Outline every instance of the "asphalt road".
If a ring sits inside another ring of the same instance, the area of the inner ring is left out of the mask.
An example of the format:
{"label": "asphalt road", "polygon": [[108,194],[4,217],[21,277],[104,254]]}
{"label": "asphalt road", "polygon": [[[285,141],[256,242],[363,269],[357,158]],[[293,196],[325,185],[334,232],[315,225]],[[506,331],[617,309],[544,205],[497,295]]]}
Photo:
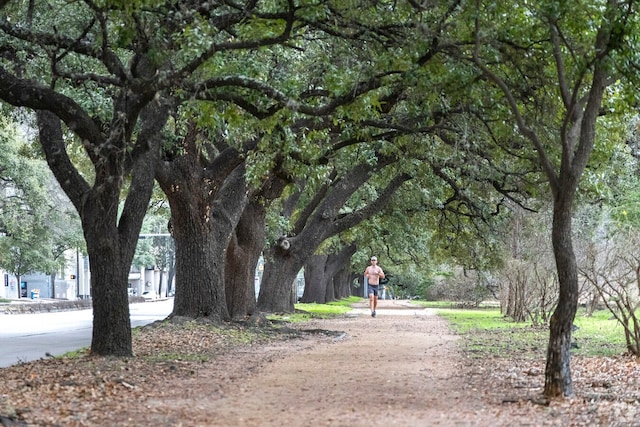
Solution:
{"label": "asphalt road", "polygon": [[[47,357],[46,353],[56,356],[90,346],[92,333],[92,310],[79,310],[51,313],[17,314],[0,314],[0,368],[23,362],[36,360]],[[173,307],[173,299],[131,304],[130,315],[132,327],[140,326],[158,320],[166,318],[171,312]]]}

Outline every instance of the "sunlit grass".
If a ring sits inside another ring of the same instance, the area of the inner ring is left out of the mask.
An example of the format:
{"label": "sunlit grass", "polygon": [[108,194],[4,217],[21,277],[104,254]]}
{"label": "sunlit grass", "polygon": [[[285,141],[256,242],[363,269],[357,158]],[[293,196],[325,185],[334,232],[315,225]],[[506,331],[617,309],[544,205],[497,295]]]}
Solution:
{"label": "sunlit grass", "polygon": [[[507,358],[511,356],[545,358],[549,335],[549,326],[534,327],[530,322],[514,322],[502,315],[499,309],[452,309],[443,307],[438,309],[438,314],[449,322],[450,327],[461,336],[461,344],[467,352],[478,357],[495,356]],[[611,314],[607,311],[597,311],[592,317],[585,317],[583,311],[577,314],[574,322],[578,329],[572,333],[572,337],[577,347],[572,349],[572,354],[587,356],[609,356],[623,354],[626,350],[624,339],[624,333],[621,327],[616,321],[611,319]]]}
{"label": "sunlit grass", "polygon": [[325,304],[309,303],[301,303],[295,304],[295,313],[285,314],[276,314],[268,316],[269,319],[274,320],[280,320],[290,322],[301,322],[316,318],[328,318],[340,316],[345,314],[352,310],[352,304],[362,301],[362,297],[351,296],[337,301],[330,302]]}
{"label": "sunlit grass", "polygon": [[363,298],[358,296],[349,296],[351,297],[341,299],[341,300],[331,302],[327,303],[327,305],[338,306],[351,307],[352,304],[360,302],[366,299]]}
{"label": "sunlit grass", "polygon": [[[412,303],[428,308],[436,308],[457,309],[461,308],[460,303],[456,302],[446,301],[437,301],[417,300],[413,300]],[[498,307],[498,302],[482,302],[477,307],[473,307],[473,310],[494,309]]]}
{"label": "sunlit grass", "polygon": [[460,342],[466,352],[476,357],[498,356],[507,358],[516,353],[520,356],[539,357],[543,355],[548,337],[547,331],[542,328],[532,328],[529,324],[512,322],[503,316],[498,309],[443,309],[438,309],[438,314],[449,322],[450,327],[461,336]]}
{"label": "sunlit grass", "polygon": [[326,316],[332,316],[344,314],[352,310],[351,305],[362,300],[360,297],[351,297],[336,301],[335,301],[324,304],[310,303],[299,303],[295,305],[295,309],[301,311],[317,315]]}

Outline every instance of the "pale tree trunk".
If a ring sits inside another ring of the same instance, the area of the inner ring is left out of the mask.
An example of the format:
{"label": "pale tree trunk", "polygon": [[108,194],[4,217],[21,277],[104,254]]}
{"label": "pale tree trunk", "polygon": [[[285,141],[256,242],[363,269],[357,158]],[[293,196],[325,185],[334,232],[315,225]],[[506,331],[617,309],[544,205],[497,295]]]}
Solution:
{"label": "pale tree trunk", "polygon": [[529,273],[523,262],[517,262],[513,271],[514,291],[513,311],[510,315],[515,322],[524,322],[527,318],[526,296],[527,296],[528,281],[527,277]]}
{"label": "pale tree trunk", "polygon": [[510,233],[510,257],[509,264],[504,271],[504,275],[507,281],[507,285],[504,297],[505,303],[503,314],[511,318],[516,321],[520,321],[524,320],[524,300],[526,285],[523,281],[527,275],[524,272],[528,264],[522,261],[522,246],[521,241],[522,237],[524,216],[522,209],[516,206],[512,210],[512,215]]}
{"label": "pale tree trunk", "polygon": [[167,282],[167,291],[168,295],[171,294],[171,291],[174,290],[175,267],[175,244],[172,237],[170,249],[170,259],[173,261],[168,265]]}
{"label": "pale tree trunk", "polygon": [[587,301],[586,314],[587,316],[591,317],[596,310],[600,301],[600,295],[596,292],[594,292],[588,302]]}
{"label": "pale tree trunk", "polygon": [[[162,297],[162,290],[163,278],[164,274],[163,270],[160,270],[159,272],[158,285],[158,297]],[[166,295],[166,289],[165,291],[165,297]]]}
{"label": "pale tree trunk", "polygon": [[15,274],[15,275],[17,282],[17,298],[20,299],[22,298],[21,277],[22,277],[20,273]]}

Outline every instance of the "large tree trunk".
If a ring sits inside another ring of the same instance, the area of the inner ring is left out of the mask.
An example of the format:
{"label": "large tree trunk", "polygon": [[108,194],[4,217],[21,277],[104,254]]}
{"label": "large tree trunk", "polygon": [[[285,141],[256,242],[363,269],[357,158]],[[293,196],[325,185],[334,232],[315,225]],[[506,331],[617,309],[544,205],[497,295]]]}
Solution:
{"label": "large tree trunk", "polygon": [[294,311],[295,298],[292,298],[292,289],[294,288],[297,275],[304,263],[298,254],[283,250],[280,246],[269,249],[265,251],[265,267],[260,289],[257,305],[259,310],[264,312],[281,313],[290,313]]}
{"label": "large tree trunk", "polygon": [[325,287],[325,300],[324,298],[325,303],[336,301],[337,299],[334,282],[335,277],[333,276],[327,278],[327,284]]}
{"label": "large tree trunk", "polygon": [[[103,355],[128,356],[132,355],[132,344],[128,294],[128,277],[139,234],[154,186],[153,171],[157,156],[156,152],[150,152],[139,159],[126,201],[118,223],[115,217],[111,218],[102,210],[86,209],[82,215],[91,272],[91,287],[93,306],[93,331],[91,349],[92,353]],[[108,212],[118,212],[119,198],[115,194],[107,200],[101,200],[98,204],[105,206],[111,201],[112,208]]]}
{"label": "large tree trunk", "polygon": [[198,215],[191,215],[172,208],[173,232],[176,249],[176,291],[172,316],[184,316],[193,318],[207,317],[216,322],[220,322],[229,318],[226,306],[221,267],[224,263],[223,255],[226,248],[226,242],[220,242],[216,237],[212,229],[213,223],[200,221]]}
{"label": "large tree trunk", "polygon": [[49,164],[57,179],[78,211],[81,220],[91,268],[91,290],[93,305],[93,326],[91,352],[98,355],[132,356],[132,343],[128,296],[128,275],[142,224],[154,186],[154,168],[160,152],[154,143],[168,116],[168,110],[159,103],[152,103],[143,110],[140,116],[142,126],[138,138],[139,150],[133,158],[131,179],[123,208],[119,213],[122,186],[128,169],[117,162],[97,162],[95,182],[92,188],[73,171],[64,154],[64,140],[59,118],[48,112],[38,111],[39,131],[43,148]]}
{"label": "large tree trunk", "polygon": [[572,224],[571,217],[572,213],[571,204],[573,197],[562,198],[558,197],[554,204],[552,239],[558,274],[559,284],[559,297],[558,304],[550,320],[550,331],[545,376],[545,396],[573,396],[573,391],[570,366],[570,354],[572,327],[577,309],[578,293],[578,278],[576,261],[572,243]]}
{"label": "large tree trunk", "polygon": [[128,274],[130,266],[120,255],[118,248],[114,246],[113,241],[103,241],[103,244],[93,242],[100,242],[100,231],[86,233],[87,241],[87,248],[91,270],[91,286],[93,313],[93,328],[91,348],[92,353],[101,355],[132,356],[132,342],[128,296]]}
{"label": "large tree trunk", "polygon": [[251,196],[251,200],[247,204],[232,236],[226,257],[225,276],[228,309],[233,319],[238,319],[252,315],[256,310],[255,277],[258,260],[264,248],[266,237],[266,222],[267,206],[281,195],[286,185],[290,182],[288,178],[272,171],[272,173]]}
{"label": "large tree trunk", "polygon": [[314,255],[304,264],[305,278],[305,291],[301,302],[308,302],[323,303],[330,302],[349,295],[349,282],[339,275],[346,269],[346,275],[349,275],[349,267],[351,256],[356,252],[356,245],[343,246],[339,253],[326,255]]}
{"label": "large tree trunk", "polygon": [[300,302],[307,303],[317,303],[321,304],[326,302],[327,285],[331,278],[327,276],[327,268],[328,255],[313,255],[305,262],[304,267],[305,288]]}
{"label": "large tree trunk", "polygon": [[227,300],[227,306],[232,319],[241,319],[254,313],[256,309],[255,278],[256,265],[263,249],[266,236],[265,225],[265,207],[256,201],[252,201],[245,208],[238,224],[235,229],[226,252],[225,275],[225,285]]}
{"label": "large tree trunk", "polygon": [[342,299],[351,296],[351,285],[350,287],[352,277],[349,263],[343,264],[341,269],[335,275],[333,280],[335,297],[338,299]]}
{"label": "large tree trunk", "polygon": [[232,233],[238,222],[246,202],[246,196],[243,166],[238,166],[227,178],[213,200],[203,195],[201,186],[183,186],[180,191],[170,191],[167,195],[171,207],[172,217],[171,223],[176,253],[176,291],[172,316],[182,316],[194,318],[206,317],[215,322],[228,321],[230,317],[227,306],[224,275],[225,255]]}
{"label": "large tree trunk", "polygon": [[327,302],[350,296],[349,290],[348,275],[349,275],[351,259],[357,250],[356,245],[352,244],[351,245],[343,246],[339,253],[330,255],[327,264],[327,271],[331,276],[331,280],[330,284],[331,290],[331,295],[327,294]]}
{"label": "large tree trunk", "polygon": [[[224,135],[218,134],[211,140],[211,135],[201,130],[195,122],[190,122],[183,137],[178,146],[166,151],[156,170],[156,179],[170,202],[171,214],[170,229],[173,235],[175,246],[175,296],[172,317],[181,316],[193,318],[205,317],[217,323],[230,319],[225,288],[225,274],[226,253],[232,233],[239,221],[247,201],[247,194],[244,175],[245,170],[243,160],[237,150],[226,143]],[[216,152],[212,147],[217,147],[220,151]]]}

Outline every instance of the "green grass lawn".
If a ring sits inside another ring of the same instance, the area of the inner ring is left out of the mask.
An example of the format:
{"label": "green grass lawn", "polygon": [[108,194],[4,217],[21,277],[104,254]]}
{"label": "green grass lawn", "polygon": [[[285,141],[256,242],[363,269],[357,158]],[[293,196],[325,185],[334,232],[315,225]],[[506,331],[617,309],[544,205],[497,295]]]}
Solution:
{"label": "green grass lawn", "polygon": [[[512,356],[540,358],[545,357],[549,335],[548,326],[540,327],[533,327],[529,322],[513,322],[502,316],[498,308],[462,309],[450,309],[444,305],[438,309],[438,314],[448,321],[452,329],[462,337],[461,343],[465,351],[478,357],[495,356],[508,358]],[[572,338],[579,347],[572,350],[572,354],[587,356],[607,356],[620,355],[626,351],[623,330],[617,322],[611,319],[611,314],[605,310],[596,312],[592,317],[585,316],[583,311],[578,311],[574,323],[580,328],[572,333]]]}
{"label": "green grass lawn", "polygon": [[579,311],[574,322],[580,329],[573,332],[573,336],[581,348],[574,350],[574,354],[588,355],[609,356],[617,355],[626,352],[626,345],[624,335],[624,331],[622,325],[616,321],[608,310],[598,310],[590,317],[585,316],[583,312]]}
{"label": "green grass lawn", "polygon": [[352,310],[351,305],[360,301],[362,301],[363,297],[352,296],[338,301],[330,302],[325,304],[309,303],[301,303],[295,304],[295,313],[284,315],[271,315],[267,318],[274,320],[281,320],[289,322],[301,322],[315,318],[328,318],[342,315]]}

